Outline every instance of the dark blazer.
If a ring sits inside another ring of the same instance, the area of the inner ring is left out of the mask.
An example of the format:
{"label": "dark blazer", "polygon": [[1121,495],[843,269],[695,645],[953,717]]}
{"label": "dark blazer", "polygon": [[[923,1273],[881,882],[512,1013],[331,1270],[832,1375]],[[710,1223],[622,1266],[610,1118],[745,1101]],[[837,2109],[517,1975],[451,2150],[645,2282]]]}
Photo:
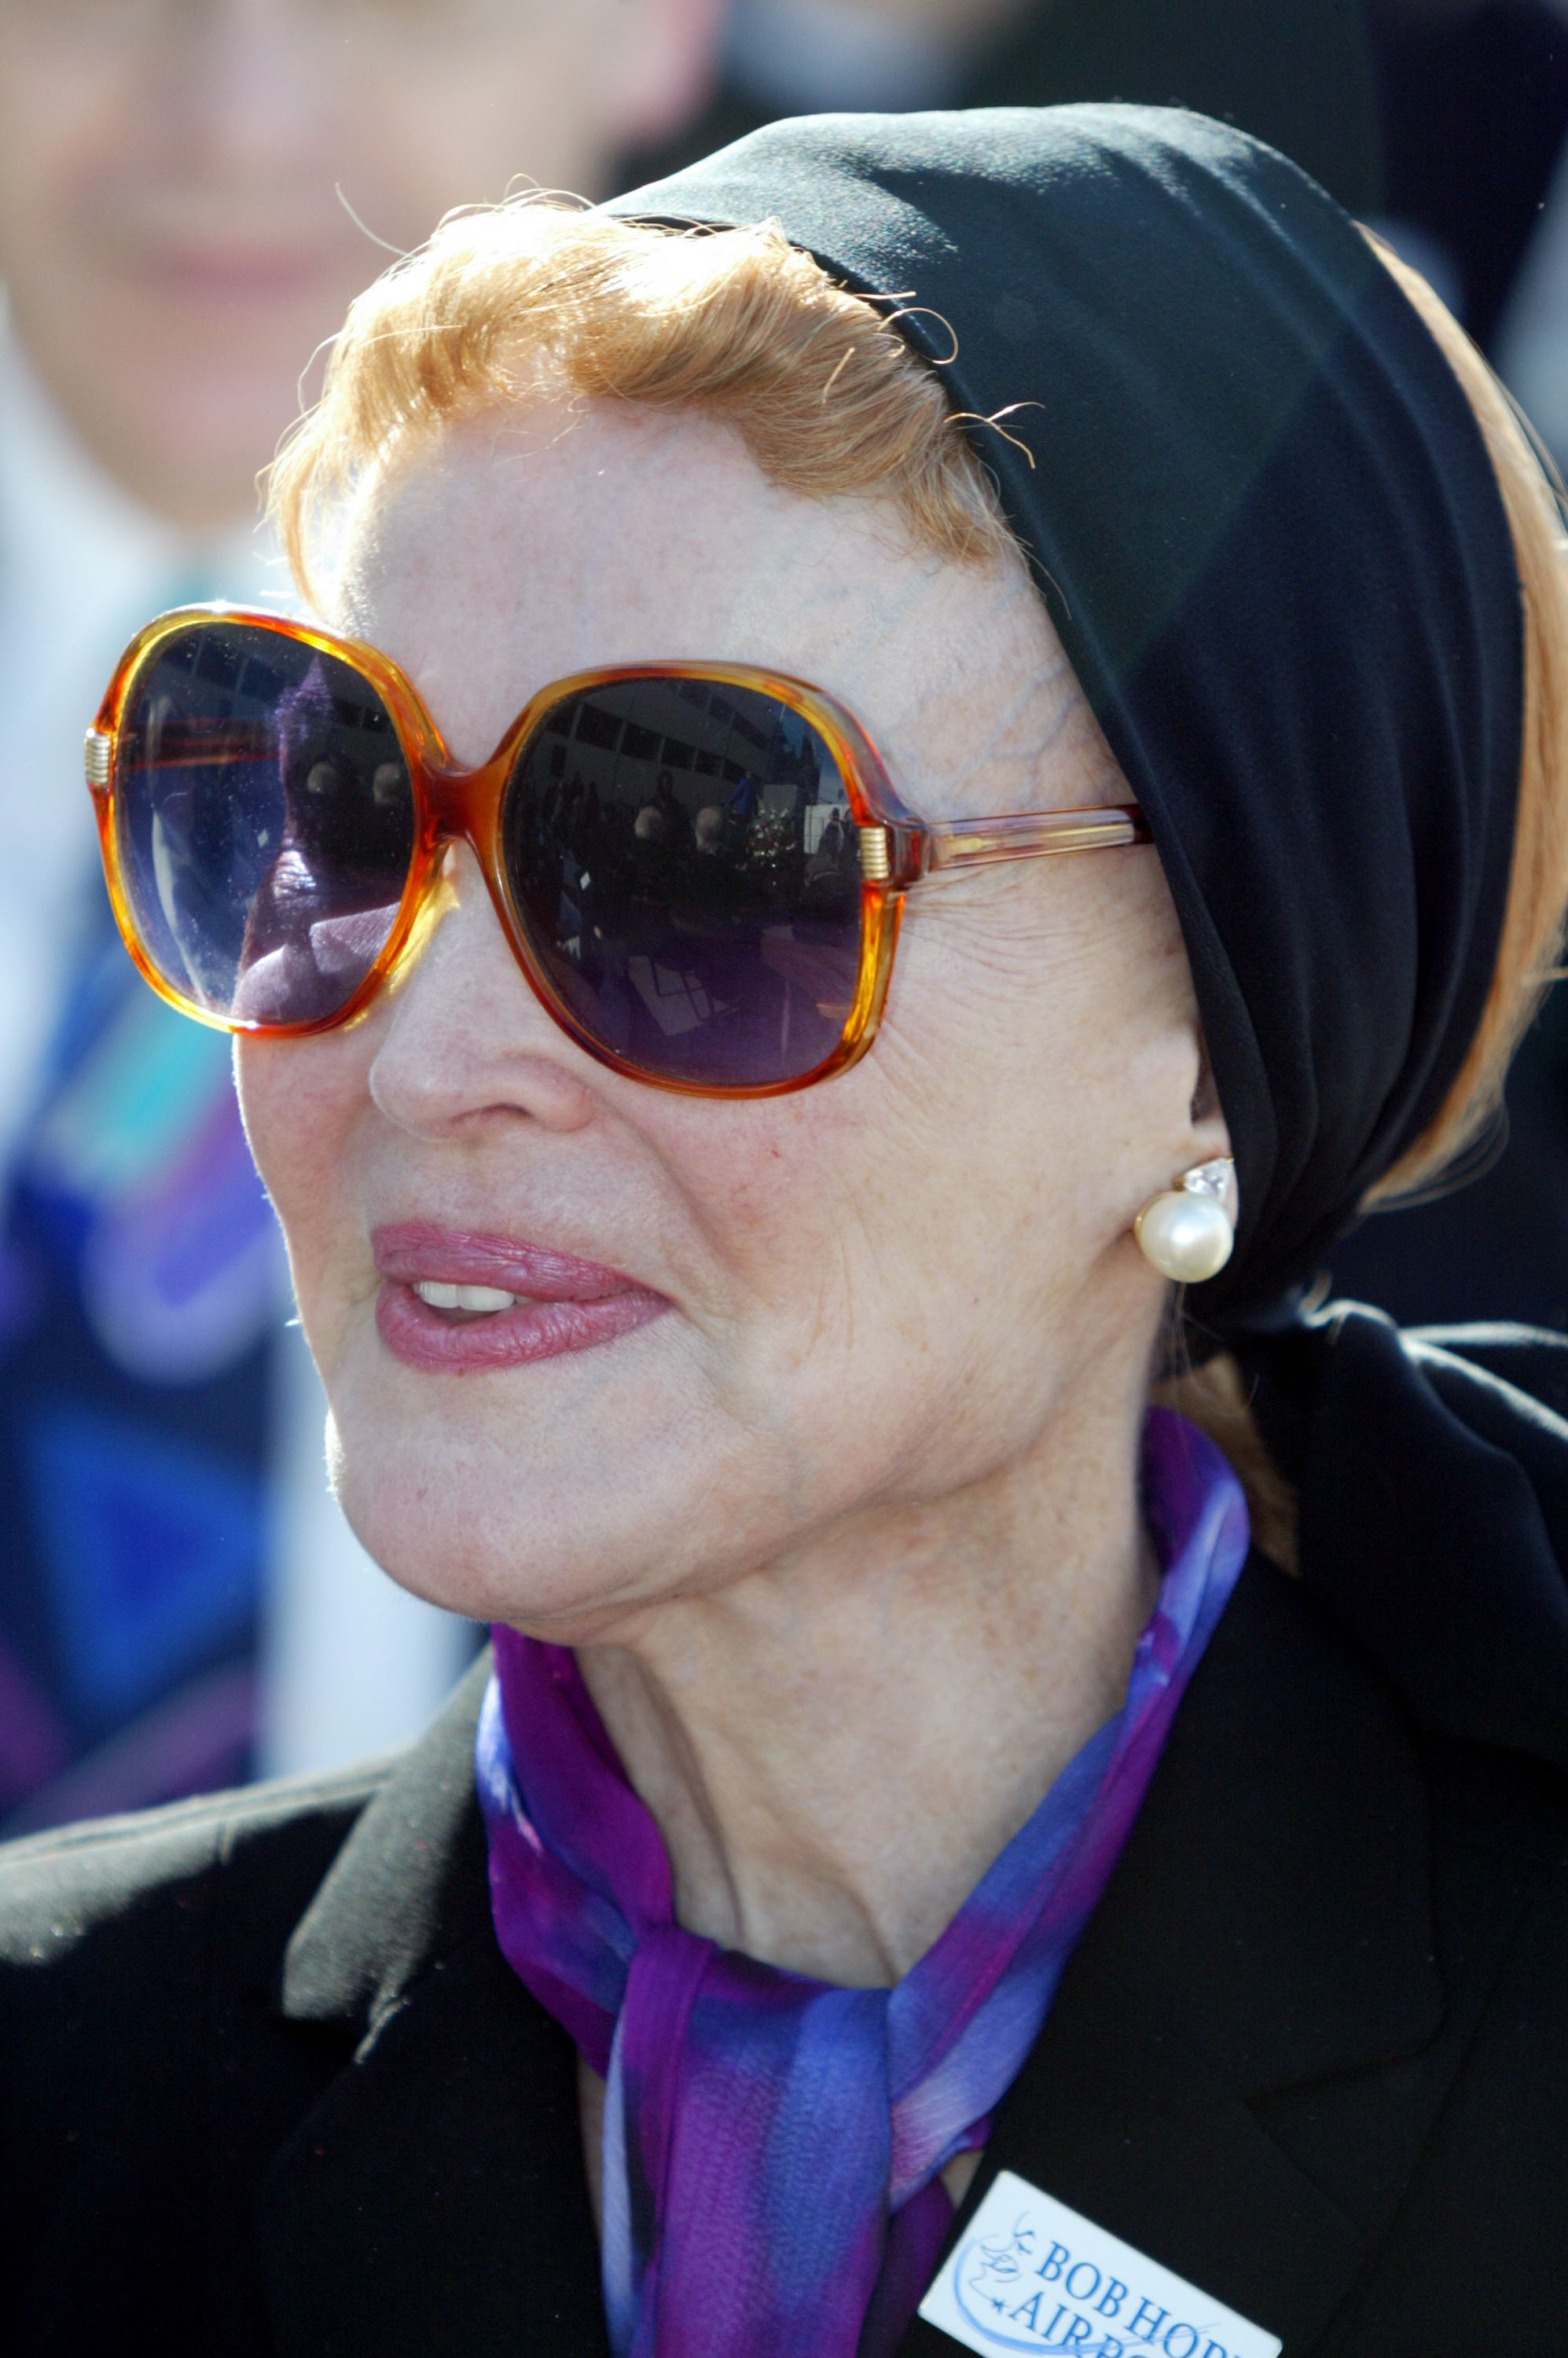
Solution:
{"label": "dark blazer", "polygon": [[[1469,1623],[1423,1539],[1397,1628],[1411,1638],[1409,1676],[1346,1613],[1254,1556],[1190,1689],[1131,1840],[996,2127],[965,2216],[1008,2167],[1281,2337],[1291,2358],[1562,2358],[1568,2332],[1568,1589],[1499,1512],[1534,1513],[1568,1460],[1568,1425],[1493,1377],[1405,1352],[1389,1329],[1364,1319],[1328,1336],[1349,1389],[1325,1412],[1322,1384],[1292,1401],[1288,1365],[1269,1407],[1312,1482],[1313,1437],[1354,1416],[1369,1366],[1424,1390],[1417,1421],[1499,1460],[1502,1426],[1522,1417],[1548,1475],[1490,1501],[1499,1554],[1479,1580]],[[514,1978],[494,1943],[470,1761],[481,1664],[422,1744],[394,1762],[38,1838],[0,1854],[0,2348],[50,2358],[433,2358],[439,2353],[603,2358],[606,2349],[568,2039]],[[1495,1672],[1476,1635],[1492,1626],[1536,1660],[1520,1741],[1485,1725]],[[938,2358],[957,2345],[916,2323],[903,2358]],[[1487,1439],[1444,1400],[1444,1385],[1492,1426]],[[1442,1466],[1402,1468],[1441,1500]]]}

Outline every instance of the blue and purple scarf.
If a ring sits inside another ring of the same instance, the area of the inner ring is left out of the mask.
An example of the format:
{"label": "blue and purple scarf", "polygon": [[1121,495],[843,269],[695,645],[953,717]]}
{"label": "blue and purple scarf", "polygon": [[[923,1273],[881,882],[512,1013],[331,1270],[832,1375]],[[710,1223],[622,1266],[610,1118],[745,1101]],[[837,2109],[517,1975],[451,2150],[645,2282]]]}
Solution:
{"label": "blue and purple scarf", "polygon": [[603,2285],[615,2358],[884,2358],[910,2324],[953,2216],[938,2173],[954,2156],[985,2143],[992,2114],[1034,2043],[1065,1964],[1125,1844],[1185,1686],[1228,1599],[1249,1544],[1246,1507],[1237,1478],[1215,1445],[1177,1415],[1152,1410],[1144,1436],[1145,1511],[1163,1567],[1156,1609],[1139,1640],[1124,1706],[1076,1755],[932,1947],[893,1989],[845,1989],[763,1964],[684,1931],[674,1921],[670,1865],[654,1821],[630,1785],[569,1651],[495,1628],[496,1670],[481,1716],[476,1758],[497,1937],[510,1965],[608,2083],[603,2137]]}

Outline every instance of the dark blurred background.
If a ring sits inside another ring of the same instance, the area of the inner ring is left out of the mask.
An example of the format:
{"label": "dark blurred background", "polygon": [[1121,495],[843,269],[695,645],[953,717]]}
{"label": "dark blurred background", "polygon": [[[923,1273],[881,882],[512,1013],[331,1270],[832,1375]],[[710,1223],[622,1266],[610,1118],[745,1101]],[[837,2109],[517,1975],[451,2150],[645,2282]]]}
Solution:
{"label": "dark blurred background", "polygon": [[[254,484],[353,293],[454,204],[498,198],[516,178],[595,195],[631,185],[786,113],[1125,98],[1211,112],[1283,148],[1423,270],[1493,360],[1560,459],[1568,455],[1568,0],[0,0],[0,676],[9,731],[0,785],[10,853],[0,863],[0,1825],[15,1831],[271,1771],[317,1768],[415,1734],[472,1646],[473,1632],[395,1591],[362,1556],[326,1489],[320,1394],[295,1329],[273,1224],[243,1144],[222,1040],[169,1014],[137,982],[111,934],[79,771],[80,738],[125,636],[158,609],[204,595],[286,607],[293,593],[255,513]],[[1555,992],[1524,1046],[1493,1165],[1461,1194],[1368,1221],[1334,1255],[1334,1283],[1413,1323],[1504,1316],[1568,1325],[1568,997]]]}

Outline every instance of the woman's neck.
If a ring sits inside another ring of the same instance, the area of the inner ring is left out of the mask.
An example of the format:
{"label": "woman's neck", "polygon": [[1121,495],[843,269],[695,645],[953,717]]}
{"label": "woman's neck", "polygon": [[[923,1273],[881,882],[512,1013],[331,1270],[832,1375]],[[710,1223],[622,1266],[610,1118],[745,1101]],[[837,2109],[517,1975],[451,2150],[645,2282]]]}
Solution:
{"label": "woman's neck", "polygon": [[1126,1411],[1055,1420],[1029,1458],[943,1500],[860,1515],[805,1550],[708,1595],[673,1599],[643,1611],[617,1641],[579,1649],[582,1672],[636,1789],[655,1817],[671,1857],[680,1923],[763,1961],[849,1986],[891,1985],[924,1953],[1081,1744],[1120,1704],[1138,1635],[1152,1606],[1156,1570],[1137,1508],[1138,1417]]}

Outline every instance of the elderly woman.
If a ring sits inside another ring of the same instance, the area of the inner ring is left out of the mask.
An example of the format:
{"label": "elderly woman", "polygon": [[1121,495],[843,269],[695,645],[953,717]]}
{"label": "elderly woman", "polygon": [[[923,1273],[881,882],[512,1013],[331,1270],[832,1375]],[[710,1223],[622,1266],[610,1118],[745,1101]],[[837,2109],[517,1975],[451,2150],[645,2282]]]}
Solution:
{"label": "elderly woman", "polygon": [[1371,1198],[1428,1184],[1487,1131],[1568,894],[1567,577],[1552,493],[1498,387],[1428,292],[1279,156],[1199,117],[1112,108],[786,124],[604,211],[535,203],[455,220],[357,307],[274,495],[330,628],[204,610],[163,618],[132,646],[87,745],[113,892],[132,953],[166,998],[236,1033],[243,1103],[330,1398],[339,1496],[395,1579],[494,1627],[494,1651],[407,1758],[33,1843],[3,1866],[6,2289],[18,2350],[820,2358],[1004,2351],[1498,2358],[1560,2348],[1567,2288],[1568,1350],[1521,1333],[1421,1341],[1306,1293],[1322,1249]]}

